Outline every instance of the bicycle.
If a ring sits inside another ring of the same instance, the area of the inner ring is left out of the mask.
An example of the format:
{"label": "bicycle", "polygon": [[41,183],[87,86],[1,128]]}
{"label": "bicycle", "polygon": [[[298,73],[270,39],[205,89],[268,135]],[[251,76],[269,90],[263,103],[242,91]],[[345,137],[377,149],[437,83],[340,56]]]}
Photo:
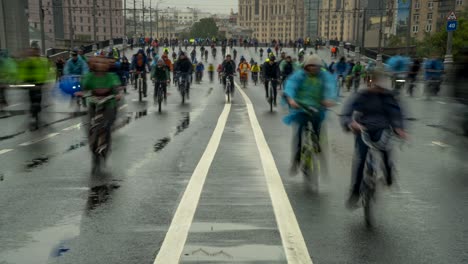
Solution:
{"label": "bicycle", "polygon": [[90,148],[93,156],[92,159],[92,173],[95,174],[101,169],[102,160],[105,160],[110,149],[111,131],[111,120],[106,120],[105,109],[106,111],[107,103],[108,102],[116,97],[113,95],[109,95],[109,96],[102,98],[94,96],[84,96],[90,98],[90,103],[95,107],[94,114],[90,119],[89,136]]}
{"label": "bicycle", "polygon": [[429,79],[428,81],[427,79],[427,84],[424,92],[427,100],[431,99],[431,97],[436,96],[439,92],[440,88],[441,80],[437,79]]}
{"label": "bicycle", "polygon": [[385,130],[382,134],[379,140],[375,142],[371,140],[369,135],[363,127],[361,130],[361,137],[363,141],[369,148],[369,150],[366,157],[364,175],[361,186],[360,191],[361,200],[363,207],[364,215],[364,219],[367,226],[371,226],[375,223],[373,212],[373,205],[375,201],[376,184],[377,172],[379,165],[376,161],[376,156],[381,153],[377,153],[389,149],[389,142],[392,136],[390,130]]}
{"label": "bicycle", "polygon": [[361,73],[356,73],[353,79],[353,81],[354,91],[357,92],[359,90],[361,77],[360,74]]}
{"label": "bicycle", "polygon": [[244,89],[248,88],[247,87],[247,74],[242,74],[240,77],[241,84]]}
{"label": "bicycle", "polygon": [[[315,130],[311,119],[308,119],[307,123],[303,131],[301,145],[300,167],[304,177],[305,184],[309,187],[311,191],[317,192],[318,190],[320,172],[321,168],[321,164],[319,156],[322,151],[321,149],[319,137],[316,130]],[[309,117],[316,118],[319,113],[318,109],[310,106],[306,106],[302,104],[298,104],[301,108]]]}
{"label": "bicycle", "polygon": [[232,98],[234,86],[233,83],[231,79],[232,79],[234,75],[227,75],[226,78],[225,92],[227,97],[227,102],[230,103]]}
{"label": "bicycle", "polygon": [[252,79],[254,83],[255,87],[257,85],[258,81],[258,73],[256,72],[252,72]]}
{"label": "bicycle", "polygon": [[165,101],[167,97],[166,92],[166,82],[164,81],[157,81],[155,82],[154,97],[154,102],[158,104],[158,112],[160,113],[162,109],[162,104],[163,100]]}
{"label": "bicycle", "polygon": [[179,74],[178,88],[182,98],[182,104],[184,104],[187,96],[187,100],[189,97],[189,92],[187,76],[185,73],[185,75]]}
{"label": "bicycle", "polygon": [[276,104],[275,99],[275,95],[277,83],[277,80],[275,79],[268,79],[270,80],[266,80],[265,82],[268,87],[267,88],[269,96],[268,97],[268,101],[270,105],[270,112],[273,112],[273,106]]}
{"label": "bicycle", "polygon": [[144,87],[144,83],[143,72],[138,72],[140,73],[136,73],[138,77],[137,77],[135,85],[136,88],[134,89],[138,90],[139,98],[139,102],[142,102],[142,99],[144,91],[143,92]]}

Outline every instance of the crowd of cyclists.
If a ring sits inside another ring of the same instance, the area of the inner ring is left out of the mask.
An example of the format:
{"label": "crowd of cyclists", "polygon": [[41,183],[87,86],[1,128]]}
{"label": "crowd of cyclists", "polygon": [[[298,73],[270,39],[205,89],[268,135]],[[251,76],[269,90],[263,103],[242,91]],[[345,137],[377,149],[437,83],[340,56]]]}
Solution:
{"label": "crowd of cyclists", "polygon": [[[116,102],[122,98],[121,92],[128,93],[127,86],[130,82],[136,89],[136,79],[143,78],[143,97],[148,95],[147,76],[164,87],[164,100],[167,100],[167,87],[173,79],[173,84],[186,83],[188,99],[192,81],[200,83],[204,77],[205,66],[203,62],[208,63],[210,52],[212,59],[207,68],[210,83],[214,81],[215,70],[223,87],[228,83],[232,84],[230,93],[234,92],[234,78],[237,72],[241,83],[263,83],[266,98],[272,97],[274,105],[280,100],[290,109],[283,122],[293,126],[293,156],[291,162],[291,173],[296,174],[300,163],[302,138],[304,127],[308,121],[312,123],[318,139],[321,135],[321,125],[326,118],[327,109],[334,106],[339,99],[344,88],[349,92],[353,89],[355,95],[350,97],[345,104],[341,117],[343,129],[356,133],[355,152],[350,196],[347,204],[349,208],[354,208],[359,198],[359,187],[363,179],[364,161],[369,147],[361,141],[360,132],[365,129],[372,139],[378,141],[384,131],[391,130],[397,136],[406,140],[407,136],[398,97],[401,87],[396,85],[401,78],[408,82],[408,94],[413,97],[415,84],[421,68],[424,70],[424,79],[432,84],[430,94],[435,96],[439,92],[444,70],[442,61],[434,56],[423,62],[417,59],[413,60],[397,55],[388,61],[385,67],[378,66],[371,59],[364,65],[359,61],[342,57],[337,61],[333,59],[337,50],[332,48],[331,53],[332,61],[329,65],[319,56],[312,51],[307,55],[307,45],[292,43],[293,52],[288,55],[279,41],[265,50],[252,40],[246,40],[245,45],[253,44],[255,48],[255,55],[261,59],[257,62],[253,57],[248,62],[243,54],[236,64],[239,51],[234,46],[236,42],[227,40],[221,41],[222,62],[217,67],[213,64],[217,55],[217,40],[183,41],[184,45],[167,39],[161,45],[154,41],[143,41],[143,46],[128,59],[118,48],[97,51],[94,56],[87,58],[79,48],[72,51],[68,59],[58,58],[55,62],[55,71],[51,70],[53,65],[46,59],[39,56],[39,50],[36,46],[30,49],[16,62],[6,54],[1,54],[0,73],[0,107],[7,106],[5,91],[6,85],[14,81],[11,76],[17,74],[19,82],[35,84],[36,89],[30,89],[31,106],[40,104],[42,86],[52,80],[59,80],[60,87],[73,98],[88,93],[92,96],[101,98],[113,95],[112,100],[106,101],[106,116],[110,142],[110,129],[116,117]],[[394,173],[390,150],[383,152],[386,182],[391,186]],[[76,86],[61,87],[71,78],[80,83],[81,91],[75,90]],[[317,114],[313,116],[305,114],[304,107],[312,107],[317,110]],[[89,104],[89,118],[94,116],[94,107]],[[188,44],[194,48],[188,53]],[[271,85],[274,95],[269,94]],[[52,71],[56,73],[55,78],[51,76]],[[321,48],[316,43],[316,51]],[[262,58],[266,50],[266,59]],[[361,86],[361,79],[366,83]],[[390,77],[392,85],[387,81]],[[279,96],[278,90],[283,90]]]}

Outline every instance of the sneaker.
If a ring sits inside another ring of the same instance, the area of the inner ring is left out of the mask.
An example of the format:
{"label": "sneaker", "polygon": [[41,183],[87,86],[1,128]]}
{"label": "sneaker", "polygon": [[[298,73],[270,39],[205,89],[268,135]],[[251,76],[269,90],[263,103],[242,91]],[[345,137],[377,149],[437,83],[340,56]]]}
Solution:
{"label": "sneaker", "polygon": [[346,208],[349,210],[355,210],[359,208],[359,199],[360,199],[359,195],[351,194],[347,201],[346,202]]}

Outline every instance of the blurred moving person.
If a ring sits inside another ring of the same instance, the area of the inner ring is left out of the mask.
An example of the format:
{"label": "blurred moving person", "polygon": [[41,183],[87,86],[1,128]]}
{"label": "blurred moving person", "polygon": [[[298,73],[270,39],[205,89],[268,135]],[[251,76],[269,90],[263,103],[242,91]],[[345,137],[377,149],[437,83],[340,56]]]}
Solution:
{"label": "blurred moving person", "polygon": [[[345,131],[351,131],[356,134],[355,141],[355,149],[352,170],[352,179],[350,195],[345,205],[350,209],[357,209],[360,196],[361,185],[364,175],[364,169],[367,155],[369,148],[362,139],[360,130],[364,129],[369,135],[372,141],[378,142],[386,130],[390,130],[401,138],[406,139],[407,135],[404,129],[403,116],[402,110],[400,104],[391,90],[386,88],[386,74],[382,69],[378,69],[373,73],[373,85],[369,88],[362,90],[357,93],[347,101],[342,111],[341,120],[342,125]],[[386,183],[391,186],[394,180],[394,166],[391,157],[391,150],[386,148],[382,153]]]}
{"label": "blurred moving person", "polygon": [[28,86],[29,90],[30,111],[33,119],[31,123],[37,130],[39,127],[39,114],[42,110],[42,106],[43,90],[45,85],[49,80],[49,73],[50,68],[49,61],[45,58],[40,56],[40,49],[37,47],[33,47],[25,51],[25,56],[19,60],[18,65],[18,78],[21,83]]}
{"label": "blurred moving person", "polygon": [[7,51],[2,51],[0,54],[0,117],[2,114],[3,108],[8,106],[6,95],[6,90],[11,83],[12,85],[15,81],[17,72],[17,66],[14,60],[10,58]]}

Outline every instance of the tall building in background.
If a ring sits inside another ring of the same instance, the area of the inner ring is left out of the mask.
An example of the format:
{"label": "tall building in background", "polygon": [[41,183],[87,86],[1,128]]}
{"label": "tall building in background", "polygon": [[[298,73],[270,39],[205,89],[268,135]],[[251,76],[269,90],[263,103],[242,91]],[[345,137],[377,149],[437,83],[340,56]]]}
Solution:
{"label": "tall building in background", "polygon": [[320,11],[323,7],[321,5],[322,0],[304,0],[305,8],[305,17],[306,29],[305,36],[309,37],[313,39],[320,37],[319,32],[319,23]]}
{"label": "tall building in background", "polygon": [[29,47],[29,38],[28,23],[25,17],[27,17],[29,12],[28,8],[28,4],[27,0],[0,0],[0,49],[8,49],[12,53],[16,52],[22,49]]}
{"label": "tall building in background", "polygon": [[[343,33],[343,41],[350,41],[355,42],[358,38],[357,32],[362,29],[357,28],[357,23],[359,15],[357,8],[359,4],[359,0],[322,0],[320,12],[320,20],[319,25],[320,37],[327,39],[336,40],[341,41],[342,31]],[[344,12],[342,11],[344,6]],[[343,27],[341,26],[343,21]]]}
{"label": "tall building in background", "polygon": [[[75,43],[91,43],[95,41],[101,41],[113,38],[123,37],[124,33],[123,0],[43,0],[44,20],[44,25],[46,36],[46,48],[55,47],[67,47],[71,37]],[[29,20],[29,25],[33,28],[40,29],[39,11],[40,9],[38,0],[28,0],[30,13]],[[96,23],[93,20],[95,11]],[[96,34],[96,39],[93,38]]]}
{"label": "tall building in background", "polygon": [[253,31],[252,37],[256,38],[261,42],[269,42],[273,40],[281,40],[284,42],[306,37],[306,31],[307,27],[306,23],[305,0],[239,0],[239,10],[237,22],[239,26],[248,28]]}
{"label": "tall building in background", "polygon": [[412,14],[410,19],[411,21],[411,36],[419,40],[423,40],[426,34],[433,34],[433,33],[446,30],[447,18],[452,11],[457,12],[463,11],[468,5],[468,1],[458,0],[440,0],[436,1],[428,0],[412,0],[411,3]]}

